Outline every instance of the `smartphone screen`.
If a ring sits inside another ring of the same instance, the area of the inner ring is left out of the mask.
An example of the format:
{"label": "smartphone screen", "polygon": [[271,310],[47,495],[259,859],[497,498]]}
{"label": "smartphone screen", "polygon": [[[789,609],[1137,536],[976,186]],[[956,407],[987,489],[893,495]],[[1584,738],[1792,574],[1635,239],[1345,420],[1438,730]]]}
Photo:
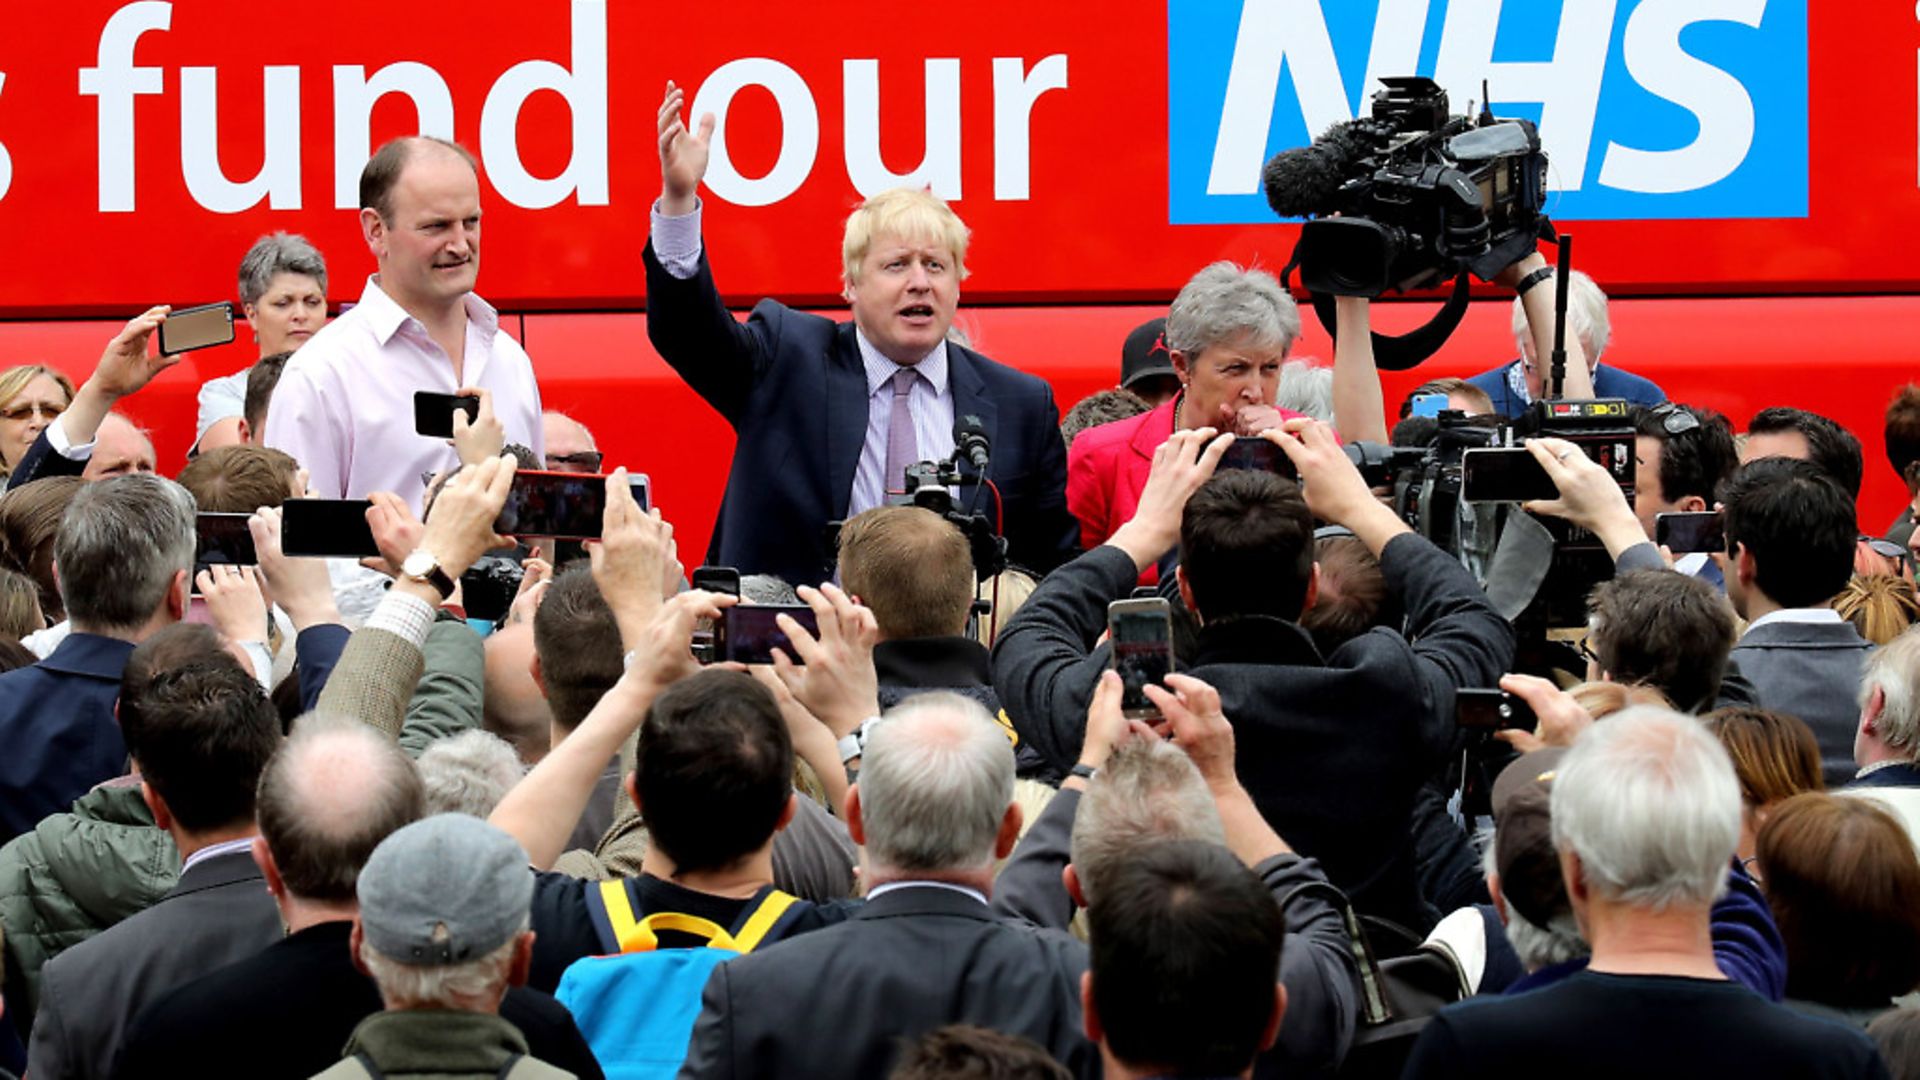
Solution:
{"label": "smartphone screen", "polygon": [[335,500],[311,498],[287,499],[282,506],[282,551],[288,556],[355,558],[378,556],[380,552],[366,518],[371,502],[367,500]]}
{"label": "smartphone screen", "polygon": [[228,513],[202,512],[196,515],[196,572],[201,567],[214,564],[257,565],[258,560],[254,543],[248,524],[251,515],[246,513]]}
{"label": "smartphone screen", "polygon": [[466,411],[469,424],[477,419],[479,401],[477,397],[422,391],[417,391],[414,396],[416,432],[420,435],[441,438],[450,438],[454,435],[453,416],[455,409]]}
{"label": "smartphone screen", "polygon": [[231,302],[221,302],[174,310],[162,320],[158,329],[158,349],[164,356],[232,342],[235,336]]}
{"label": "smartphone screen", "polygon": [[1217,466],[1218,470],[1239,469],[1269,472],[1287,479],[1297,480],[1298,474],[1292,461],[1279,446],[1261,437],[1239,436],[1224,452]]}
{"label": "smartphone screen", "polygon": [[1559,491],[1540,462],[1524,447],[1468,449],[1462,457],[1462,500],[1469,502],[1514,502],[1558,498]]}
{"label": "smartphone screen", "polygon": [[777,615],[788,614],[811,634],[818,634],[817,619],[812,609],[804,605],[736,605],[726,609],[715,629],[714,648],[717,660],[756,664],[772,664],[771,650],[778,647],[795,663],[805,663],[776,622]]}
{"label": "smartphone screen", "polygon": [[1666,547],[1675,554],[1703,552],[1725,552],[1724,523],[1721,513],[1715,511],[1673,512],[1656,514],[1655,539],[1658,545]]}
{"label": "smartphone screen", "polygon": [[1170,605],[1165,598],[1157,598],[1117,601],[1109,605],[1109,625],[1113,668],[1120,673],[1124,686],[1122,710],[1129,718],[1144,718],[1158,715],[1158,710],[1143,692],[1148,684],[1161,684],[1173,668]]}
{"label": "smartphone screen", "polygon": [[606,481],[601,475],[536,471],[525,471],[514,474],[508,498],[493,527],[502,535],[523,537],[536,536],[563,539],[587,539],[599,537],[603,527]]}
{"label": "smartphone screen", "polygon": [[1485,730],[1519,729],[1532,730],[1536,725],[1536,719],[1530,707],[1522,700],[1503,690],[1463,688],[1456,690],[1457,725],[1462,728]]}

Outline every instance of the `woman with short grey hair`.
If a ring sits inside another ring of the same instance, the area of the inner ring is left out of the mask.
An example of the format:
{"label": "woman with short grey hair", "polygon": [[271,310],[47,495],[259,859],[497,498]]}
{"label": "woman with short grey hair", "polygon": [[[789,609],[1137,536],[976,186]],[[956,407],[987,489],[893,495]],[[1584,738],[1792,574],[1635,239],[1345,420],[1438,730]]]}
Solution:
{"label": "woman with short grey hair", "polygon": [[[251,329],[261,358],[293,352],[313,336],[327,322],[327,268],[322,254],[302,235],[278,232],[258,238],[243,258],[238,269],[238,289],[244,316]],[[196,441],[190,454],[246,442],[251,434],[244,421],[247,378],[251,367],[234,374],[206,381],[200,390]]]}

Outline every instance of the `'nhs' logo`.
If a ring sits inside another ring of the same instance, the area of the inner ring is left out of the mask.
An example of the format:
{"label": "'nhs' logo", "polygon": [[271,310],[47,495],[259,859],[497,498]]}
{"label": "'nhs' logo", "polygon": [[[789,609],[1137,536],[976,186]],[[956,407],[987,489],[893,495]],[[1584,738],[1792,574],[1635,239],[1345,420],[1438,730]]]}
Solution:
{"label": "'nhs' logo", "polygon": [[1403,0],[1169,0],[1170,220],[1176,224],[1253,223],[1275,221],[1260,190],[1260,167],[1273,152],[1305,144],[1331,124],[1366,113],[1379,76],[1426,74],[1448,89],[1455,113],[1478,108],[1483,78],[1489,82],[1495,114],[1535,119],[1550,160],[1548,212],[1559,220],[1805,217],[1808,199],[1807,0]]}

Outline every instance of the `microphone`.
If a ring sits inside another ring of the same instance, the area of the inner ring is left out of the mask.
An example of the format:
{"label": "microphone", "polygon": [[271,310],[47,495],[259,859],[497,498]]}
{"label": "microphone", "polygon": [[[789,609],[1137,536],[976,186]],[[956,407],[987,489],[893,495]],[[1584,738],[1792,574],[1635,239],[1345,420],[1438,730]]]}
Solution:
{"label": "microphone", "polygon": [[965,414],[957,417],[953,432],[956,456],[969,460],[977,470],[983,474],[987,471],[990,453],[990,444],[984,424],[977,414]]}
{"label": "microphone", "polygon": [[1351,121],[1334,124],[1311,145],[1282,151],[1269,160],[1261,172],[1267,201],[1276,214],[1283,217],[1310,217],[1324,214],[1333,209],[1336,194],[1347,177],[1353,159],[1364,156],[1372,150],[1368,136],[1373,126],[1372,121]]}
{"label": "microphone", "polygon": [[1398,422],[1391,432],[1391,445],[1395,447],[1427,447],[1433,445],[1438,435],[1439,425],[1435,419],[1428,417],[1409,417]]}

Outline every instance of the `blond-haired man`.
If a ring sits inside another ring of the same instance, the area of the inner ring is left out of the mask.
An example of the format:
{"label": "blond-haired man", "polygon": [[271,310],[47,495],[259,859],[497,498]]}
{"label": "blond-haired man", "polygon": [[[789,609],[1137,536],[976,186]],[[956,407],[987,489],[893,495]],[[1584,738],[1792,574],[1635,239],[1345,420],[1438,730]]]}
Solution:
{"label": "blond-haired man", "polygon": [[[645,252],[650,340],[671,366],[734,427],[739,441],[706,561],[750,573],[774,573],[796,584],[819,583],[834,569],[823,526],[882,504],[903,488],[906,465],[952,455],[957,425],[977,426],[991,446],[986,476],[996,485],[1011,561],[1044,572],[1077,552],[1077,530],[1065,504],[1065,458],[1052,391],[1044,381],[1003,366],[949,340],[968,248],[969,230],[937,195],[905,189],[883,191],[866,200],[848,219],[842,250],[844,293],[854,316],[847,324],[801,313],[771,299],[762,301],[743,325],[722,304],[701,242],[698,188],[707,166],[714,121],[710,114],[690,133],[681,115],[684,92],[670,81],[657,118],[663,189],[651,216],[651,241]],[[994,497],[987,493],[978,504],[991,512]],[[972,500],[973,487],[961,487],[962,500]]]}

